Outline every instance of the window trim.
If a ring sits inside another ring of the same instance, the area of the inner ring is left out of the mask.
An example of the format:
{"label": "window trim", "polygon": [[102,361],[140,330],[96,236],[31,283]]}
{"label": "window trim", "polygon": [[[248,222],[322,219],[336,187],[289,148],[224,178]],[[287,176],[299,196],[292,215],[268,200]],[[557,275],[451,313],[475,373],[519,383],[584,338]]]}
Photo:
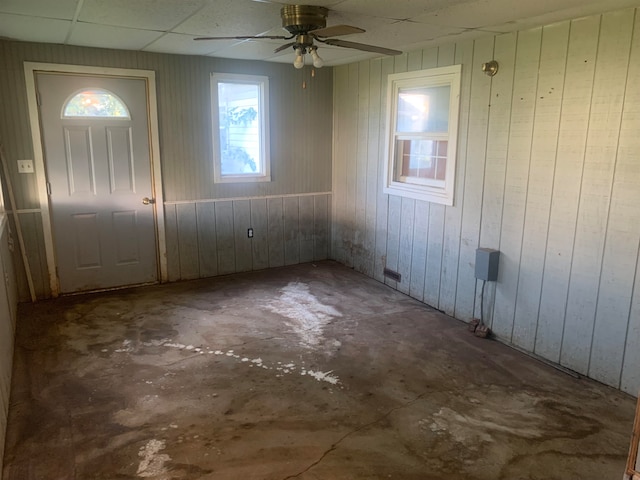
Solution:
{"label": "window trim", "polygon": [[[211,99],[212,136],[213,150],[214,183],[232,183],[271,182],[270,166],[269,120],[269,77],[257,75],[222,73],[213,72],[210,79]],[[259,118],[260,152],[260,173],[248,173],[229,175],[222,175],[220,135],[219,104],[218,99],[218,83],[244,83],[258,86],[259,92]]]}
{"label": "window trim", "polygon": [[[384,181],[383,190],[384,194],[390,194],[452,206],[454,198],[459,111],[460,105],[461,73],[461,65],[442,67],[388,75],[387,100],[387,119],[386,152],[387,156],[384,166]],[[447,161],[444,184],[440,181],[431,182],[427,180],[416,183],[411,183],[395,180],[394,175],[401,167],[401,163],[396,161],[396,140],[401,137],[407,137],[406,132],[397,132],[398,97],[401,89],[420,87],[435,87],[450,85],[449,113],[448,132],[443,135],[441,132],[430,133],[426,132],[411,135],[415,138],[448,140],[447,151]]]}

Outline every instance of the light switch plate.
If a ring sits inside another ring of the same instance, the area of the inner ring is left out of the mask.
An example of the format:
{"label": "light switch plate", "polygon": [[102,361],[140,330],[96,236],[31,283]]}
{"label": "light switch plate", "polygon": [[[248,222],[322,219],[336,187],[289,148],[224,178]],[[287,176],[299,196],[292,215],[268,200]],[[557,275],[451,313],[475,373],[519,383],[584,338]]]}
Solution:
{"label": "light switch plate", "polygon": [[21,173],[34,173],[34,171],[33,160],[19,160],[17,161],[18,165],[18,172]]}

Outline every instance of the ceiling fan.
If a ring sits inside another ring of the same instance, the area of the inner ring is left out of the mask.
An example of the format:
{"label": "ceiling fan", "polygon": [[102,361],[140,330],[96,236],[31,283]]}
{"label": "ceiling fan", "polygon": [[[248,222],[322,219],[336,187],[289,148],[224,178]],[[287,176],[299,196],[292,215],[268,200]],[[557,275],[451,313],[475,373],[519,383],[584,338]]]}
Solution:
{"label": "ceiling fan", "polygon": [[388,55],[397,55],[403,53],[400,51],[382,47],[348,41],[328,37],[333,37],[359,33],[365,33],[364,29],[348,25],[338,25],[326,27],[326,21],[329,11],[326,7],[303,5],[284,5],[281,10],[282,27],[291,34],[288,36],[258,35],[211,37],[199,37],[194,40],[225,40],[236,39],[240,40],[265,39],[294,40],[275,49],[274,54],[291,47],[295,50],[294,67],[299,69],[304,66],[304,54],[309,53],[313,60],[314,67],[319,68],[323,65],[323,61],[319,56],[314,41],[329,45]]}

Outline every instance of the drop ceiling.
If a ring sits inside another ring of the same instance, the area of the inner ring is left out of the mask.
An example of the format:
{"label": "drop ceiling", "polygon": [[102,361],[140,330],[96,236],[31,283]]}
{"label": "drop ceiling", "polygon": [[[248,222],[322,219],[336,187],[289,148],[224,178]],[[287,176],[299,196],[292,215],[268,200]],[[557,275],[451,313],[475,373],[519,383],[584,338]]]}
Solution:
{"label": "drop ceiling", "polygon": [[[294,53],[288,49],[276,54],[273,50],[284,42],[279,40],[235,40],[193,41],[199,36],[264,35],[287,35],[281,26],[280,11],[282,5],[300,3],[327,7],[330,11],[326,26],[345,24],[362,27],[367,32],[339,38],[352,41],[408,51],[437,44],[527,28],[638,5],[638,0],[307,0],[300,1],[231,0],[0,0],[0,37],[13,40],[204,56],[292,63]],[[375,57],[380,55],[343,48],[320,45],[319,52],[327,65],[338,65]]]}

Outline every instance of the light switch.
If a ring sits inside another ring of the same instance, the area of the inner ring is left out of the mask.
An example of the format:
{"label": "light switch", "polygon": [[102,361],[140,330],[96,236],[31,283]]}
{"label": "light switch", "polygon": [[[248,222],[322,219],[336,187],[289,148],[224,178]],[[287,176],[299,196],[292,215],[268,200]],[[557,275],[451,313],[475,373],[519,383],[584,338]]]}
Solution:
{"label": "light switch", "polygon": [[18,172],[21,173],[34,173],[34,171],[33,160],[19,160],[17,161],[18,165]]}

